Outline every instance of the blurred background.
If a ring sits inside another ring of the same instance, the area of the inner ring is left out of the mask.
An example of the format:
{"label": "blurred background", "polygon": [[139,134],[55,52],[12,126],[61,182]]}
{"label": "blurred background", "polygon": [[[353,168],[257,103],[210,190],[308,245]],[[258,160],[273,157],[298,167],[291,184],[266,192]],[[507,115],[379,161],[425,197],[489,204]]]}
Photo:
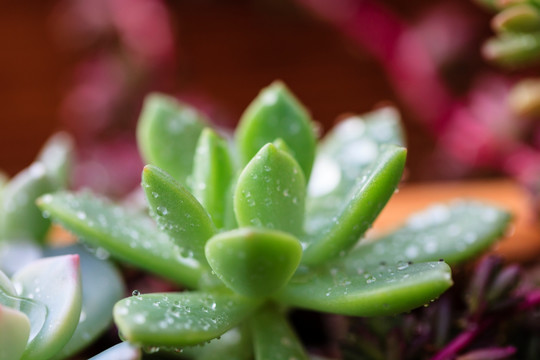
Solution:
{"label": "blurred background", "polygon": [[79,151],[78,183],[88,182],[113,194],[123,190],[99,183],[99,178],[109,170],[132,187],[139,182],[140,162],[135,155],[134,127],[144,95],[152,91],[164,91],[205,111],[218,125],[232,127],[259,90],[276,79],[282,79],[309,109],[324,131],[345,114],[366,112],[384,104],[394,104],[402,112],[409,144],[408,178],[414,181],[509,175],[520,179],[531,188],[539,183],[537,153],[540,136],[530,113],[519,113],[508,107],[508,97],[516,82],[535,75],[535,67],[507,70],[485,59],[498,56],[485,43],[495,33],[490,26],[494,14],[493,1],[481,1],[485,7],[468,0],[437,1],[359,0],[95,0],[4,0],[0,6],[0,168],[11,176],[30,163],[45,140],[56,130],[65,130],[75,135]]}

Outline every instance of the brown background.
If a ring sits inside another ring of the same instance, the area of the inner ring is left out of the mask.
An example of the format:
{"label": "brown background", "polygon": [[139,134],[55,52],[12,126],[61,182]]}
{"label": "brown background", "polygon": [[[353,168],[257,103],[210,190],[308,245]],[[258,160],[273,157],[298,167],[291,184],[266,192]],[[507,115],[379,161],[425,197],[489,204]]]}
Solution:
{"label": "brown background", "polygon": [[[177,87],[180,91],[188,89],[201,92],[211,99],[232,119],[237,119],[245,107],[261,88],[277,78],[284,80],[297,95],[310,109],[314,117],[328,128],[337,116],[345,112],[365,112],[381,101],[398,102],[381,68],[364,52],[351,44],[328,26],[286,1],[179,1],[167,1],[174,22],[179,59]],[[57,4],[52,0],[4,0],[0,5],[0,148],[0,168],[10,174],[14,174],[28,164],[49,134],[61,127],[58,118],[58,106],[68,88],[72,69],[79,55],[61,48],[51,37],[51,13]],[[412,122],[405,111],[410,142],[410,165],[413,175],[422,164],[423,154],[431,150],[432,142],[424,131]],[[413,18],[429,1],[387,1],[390,5],[406,16]],[[471,5],[471,11],[480,11]]]}

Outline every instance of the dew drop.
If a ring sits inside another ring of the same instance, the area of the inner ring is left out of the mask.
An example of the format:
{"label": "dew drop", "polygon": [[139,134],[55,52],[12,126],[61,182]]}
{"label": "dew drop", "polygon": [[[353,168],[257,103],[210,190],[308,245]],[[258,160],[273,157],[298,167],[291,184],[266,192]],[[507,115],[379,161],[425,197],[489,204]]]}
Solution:
{"label": "dew drop", "polygon": [[140,291],[138,290],[133,290],[132,292],[132,296],[138,296],[140,295]]}
{"label": "dew drop", "polygon": [[156,209],[158,215],[163,216],[167,215],[168,213],[168,211],[166,207],[162,206],[158,206]]}
{"label": "dew drop", "polygon": [[409,267],[409,264],[408,263],[404,261],[401,261],[397,263],[397,269],[399,270],[403,270]]}

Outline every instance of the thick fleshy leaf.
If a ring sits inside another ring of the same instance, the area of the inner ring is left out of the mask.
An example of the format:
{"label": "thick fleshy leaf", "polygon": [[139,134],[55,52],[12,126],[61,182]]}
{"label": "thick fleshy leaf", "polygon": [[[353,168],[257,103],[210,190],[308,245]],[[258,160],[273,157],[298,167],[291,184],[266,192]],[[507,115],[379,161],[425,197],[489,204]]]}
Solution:
{"label": "thick fleshy leaf", "polygon": [[410,261],[415,262],[435,261],[441,258],[451,265],[457,264],[480,254],[484,251],[503,235],[509,224],[511,217],[509,213],[499,208],[472,201],[456,201],[449,204],[438,204],[411,216],[404,226],[390,233],[362,243],[344,258],[347,266],[351,268],[375,265],[383,261],[389,264],[405,263]]}
{"label": "thick fleshy leaf", "polygon": [[56,190],[56,187],[50,178],[47,174],[46,167],[42,163],[36,162],[13,178],[4,189],[2,196],[2,200],[0,214],[0,239],[32,239],[38,241],[42,241],[50,225],[50,220],[43,217],[41,212],[35,204],[36,198],[48,192]]}
{"label": "thick fleshy leaf", "polygon": [[198,138],[207,121],[196,109],[180,102],[171,97],[158,94],[154,94],[147,97],[144,103],[137,129],[137,138],[139,149],[145,161],[163,169],[178,181],[184,184],[192,171],[193,159]]}
{"label": "thick fleshy leaf", "polygon": [[258,297],[268,296],[281,288],[288,281],[295,271],[300,261],[302,254],[302,249],[299,240],[289,234],[273,230],[250,228],[243,228],[216,235],[210,239],[206,246],[206,257],[215,274],[228,286],[236,292],[245,296]]}
{"label": "thick fleshy leaf", "polygon": [[53,135],[45,144],[37,158],[38,161],[44,164],[48,175],[55,183],[60,188],[66,188],[69,182],[69,177],[73,159],[72,159],[74,151],[74,142],[71,136],[68,133],[60,132]]}
{"label": "thick fleshy leaf", "polygon": [[132,213],[123,208],[110,203],[89,192],[84,192],[77,194],[62,192],[52,195],[45,195],[38,200],[39,206],[67,229],[78,235],[86,242],[94,246],[103,248],[113,256],[121,260],[138,266],[149,271],[190,287],[196,287],[202,272],[200,264],[194,260],[183,257],[180,250],[167,235],[158,230],[153,222],[147,217],[139,213]]}
{"label": "thick fleshy leaf", "polygon": [[351,190],[367,168],[375,161],[380,152],[381,145],[390,144],[404,146],[403,130],[400,125],[399,113],[393,107],[386,107],[361,116],[350,117],[340,122],[332,129],[326,135],[318,145],[313,174],[308,186],[308,194],[311,198],[309,207],[330,206],[334,208],[340,201],[344,201]]}
{"label": "thick fleshy leaf", "polygon": [[516,4],[503,10],[493,18],[492,25],[495,31],[502,32],[531,32],[540,31],[540,13],[538,9],[535,5],[526,3]]}
{"label": "thick fleshy leaf", "polygon": [[160,229],[167,233],[175,243],[188,257],[193,258],[203,264],[207,262],[204,256],[204,246],[206,242],[217,231],[208,213],[191,193],[168,174],[155,166],[148,165],[143,169],[142,180],[142,186],[145,192],[150,208],[150,213],[158,224]]}
{"label": "thick fleshy leaf", "polygon": [[320,263],[350,249],[360,238],[371,225],[395,191],[401,178],[405,163],[406,155],[406,150],[400,147],[389,145],[383,148],[380,155],[376,159],[371,166],[365,169],[364,174],[358,181],[346,202],[339,205],[339,210],[334,214],[325,213],[329,208],[317,214],[311,213],[310,225],[317,219],[321,224],[308,229],[310,234],[306,239],[306,246],[303,261],[308,264],[315,264]]}
{"label": "thick fleshy leaf", "polygon": [[297,162],[288,154],[276,148],[273,144],[269,143],[264,146],[242,171],[237,184],[234,200],[234,208],[239,226],[260,227],[284,231],[300,237],[303,233],[303,228],[305,197],[305,178]]}
{"label": "thick fleshy leaf", "polygon": [[244,327],[236,327],[226,332],[218,338],[212,340],[207,344],[184,348],[181,354],[197,360],[220,360],[224,359],[231,360],[252,360],[253,350],[250,337]]}
{"label": "thick fleshy leaf", "polygon": [[274,305],[269,305],[255,314],[250,321],[251,326],[253,333],[253,340],[256,360],[269,360],[288,359],[307,360],[308,357],[298,338],[289,324],[282,310],[278,309]]}
{"label": "thick fleshy leaf", "polygon": [[17,310],[4,306],[0,305],[0,359],[12,360],[16,360],[20,359],[25,349],[30,333],[30,322],[27,316],[23,313]]}
{"label": "thick fleshy leaf", "polygon": [[484,56],[489,60],[506,67],[513,68],[527,66],[540,61],[540,32],[535,33],[502,33],[499,37],[491,39],[484,44],[483,51]]}
{"label": "thick fleshy leaf", "polygon": [[2,272],[0,272],[0,304],[9,308],[20,311],[27,317],[31,325],[28,340],[32,341],[41,330],[45,322],[47,314],[47,308],[43,303],[33,300],[19,297],[12,284]]}
{"label": "thick fleshy leaf", "polygon": [[77,327],[73,335],[69,341],[55,357],[55,359],[66,358],[74,354],[91,343],[108,328],[112,321],[112,311],[115,303],[123,297],[124,293],[124,285],[120,274],[116,268],[108,261],[99,259],[95,256],[87,251],[80,245],[73,245],[65,247],[46,249],[44,256],[55,256],[67,254],[77,254],[80,258],[82,289],[82,307]]}
{"label": "thick fleshy leaf", "polygon": [[209,213],[216,227],[223,228],[227,217],[226,212],[232,212],[232,207],[228,209],[227,205],[231,205],[227,198],[234,173],[233,164],[227,142],[219,137],[213,130],[207,128],[201,133],[195,154],[192,179],[193,183],[193,194]]}
{"label": "thick fleshy leaf", "polygon": [[437,297],[452,285],[450,266],[443,262],[436,262],[396,265],[380,265],[371,268],[367,267],[351,269],[338,262],[315,268],[300,268],[285,288],[276,297],[287,304],[313,310],[352,316],[373,316],[394,314],[410,310],[428,303]]}
{"label": "thick fleshy leaf", "polygon": [[[38,334],[29,342],[23,355],[22,359],[48,359],[58,352],[69,340],[75,330],[80,316],[82,295],[80,272],[78,255],[66,255],[57,257],[47,258],[36,261],[22,269],[13,276],[13,282],[20,297],[31,299],[46,306],[46,314],[45,321]],[[33,320],[30,316],[31,327],[34,327]]]}
{"label": "thick fleshy leaf", "polygon": [[298,162],[304,173],[306,179],[309,179],[314,160],[316,137],[311,122],[311,117],[307,111],[282,82],[277,81],[261,91],[255,100],[251,103],[242,116],[236,131],[236,139],[238,148],[244,164],[249,162],[262,146],[279,138],[283,139],[291,150],[293,156]]}
{"label": "thick fleshy leaf", "polygon": [[258,306],[258,302],[234,295],[191,292],[183,293],[158,293],[133,296],[119,301],[114,307],[114,319],[123,338],[133,344],[158,347],[162,346],[179,348],[199,344],[216,338],[235,326],[254,310]]}
{"label": "thick fleshy leaf", "polygon": [[122,342],[112,347],[89,359],[90,360],[120,360],[118,359],[127,360],[138,360],[142,359],[142,353],[141,349],[130,344],[126,342]]}

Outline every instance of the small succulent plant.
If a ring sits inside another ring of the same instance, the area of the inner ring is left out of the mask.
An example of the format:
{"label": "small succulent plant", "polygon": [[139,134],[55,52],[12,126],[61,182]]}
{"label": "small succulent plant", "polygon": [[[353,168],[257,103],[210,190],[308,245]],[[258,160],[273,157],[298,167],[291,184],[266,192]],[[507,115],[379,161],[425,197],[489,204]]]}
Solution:
{"label": "small succulent plant", "polygon": [[485,57],[503,66],[513,68],[520,67],[540,62],[540,10],[538,1],[532,0],[519,1],[489,0],[478,0],[476,1],[497,12],[492,21],[492,27],[497,35],[485,44],[483,50]]}
{"label": "small succulent plant", "polygon": [[[36,198],[48,192],[64,189],[68,186],[71,160],[73,149],[71,138],[66,134],[60,133],[53,136],[46,144],[34,163],[10,180],[6,177],[0,186],[0,334],[0,359],[61,359],[69,357],[88,345],[110,326],[112,306],[124,295],[123,282],[118,272],[112,264],[96,257],[79,245],[58,246],[55,233],[51,228],[51,222],[48,216],[44,216],[35,203]],[[103,279],[107,279],[107,286],[101,286]],[[93,291],[99,287],[100,292]]]}
{"label": "small succulent plant", "polygon": [[250,358],[254,352],[257,359],[303,359],[308,356],[287,319],[287,309],[294,307],[353,316],[375,316],[408,311],[432,301],[452,285],[450,266],[479,254],[503,234],[510,216],[500,209],[470,201],[439,205],[415,215],[403,226],[393,231],[360,242],[397,187],[404,169],[406,156],[397,112],[391,108],[384,108],[361,117],[353,116],[341,122],[319,143],[309,113],[281,82],[276,82],[263,90],[246,110],[233,137],[210,128],[208,120],[194,109],[162,95],[152,95],[146,100],[138,127],[139,148],[147,164],[142,173],[142,185],[149,210],[116,205],[89,192],[59,192],[41,197],[38,203],[51,217],[89,244],[104,249],[117,259],[135,265],[185,286],[190,291],[141,294],[137,291],[114,306],[114,318],[122,338],[133,344],[152,350],[183,350],[182,354],[200,359],[221,358]]}

